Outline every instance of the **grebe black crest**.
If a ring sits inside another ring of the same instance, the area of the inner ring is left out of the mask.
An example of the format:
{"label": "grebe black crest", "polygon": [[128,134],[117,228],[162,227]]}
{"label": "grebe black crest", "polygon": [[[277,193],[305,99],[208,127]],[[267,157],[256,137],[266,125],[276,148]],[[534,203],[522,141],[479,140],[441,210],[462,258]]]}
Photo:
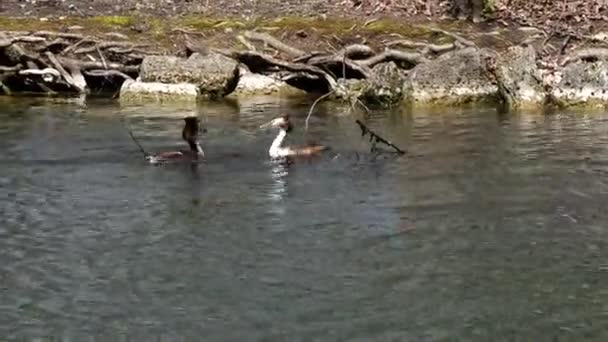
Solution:
{"label": "grebe black crest", "polygon": [[325,146],[314,144],[294,147],[284,146],[285,139],[288,133],[292,131],[293,127],[288,115],[283,115],[259,127],[262,128],[274,127],[279,128],[279,133],[272,143],[268,152],[271,158],[280,158],[292,156],[313,156],[321,153],[329,148]]}
{"label": "grebe black crest", "polygon": [[184,117],[184,127],[182,131],[182,139],[189,145],[189,150],[172,151],[164,152],[154,155],[147,156],[148,161],[153,164],[158,164],[170,162],[187,161],[198,161],[199,159],[206,158],[204,152],[198,140],[200,122],[197,117]]}

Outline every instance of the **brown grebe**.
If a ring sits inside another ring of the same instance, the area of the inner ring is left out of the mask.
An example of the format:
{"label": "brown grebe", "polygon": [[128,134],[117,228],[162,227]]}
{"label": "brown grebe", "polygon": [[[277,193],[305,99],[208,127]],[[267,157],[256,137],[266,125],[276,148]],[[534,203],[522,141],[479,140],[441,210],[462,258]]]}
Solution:
{"label": "brown grebe", "polygon": [[199,121],[197,117],[186,117],[184,119],[185,123],[182,132],[182,139],[188,143],[190,150],[186,150],[162,152],[155,155],[149,155],[145,158],[152,164],[157,164],[169,162],[188,161],[196,161],[202,158],[206,158],[204,152],[198,140],[199,130]]}
{"label": "brown grebe", "polygon": [[287,114],[274,119],[260,127],[260,128],[275,127],[279,127],[279,133],[272,143],[268,152],[271,158],[279,158],[293,156],[311,156],[319,154],[330,148],[328,147],[315,144],[293,147],[283,146],[286,137],[293,127]]}

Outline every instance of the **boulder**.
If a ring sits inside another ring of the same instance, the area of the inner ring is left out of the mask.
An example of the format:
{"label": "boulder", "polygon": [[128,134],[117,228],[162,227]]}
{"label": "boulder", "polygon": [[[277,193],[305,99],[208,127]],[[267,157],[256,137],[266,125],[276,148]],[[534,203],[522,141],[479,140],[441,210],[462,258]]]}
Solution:
{"label": "boulder", "polygon": [[337,80],[336,88],[334,92],[330,98],[336,100],[351,103],[353,103],[362,98],[364,93],[369,85],[369,81],[365,79],[349,79],[341,78]]}
{"label": "boulder", "polygon": [[245,69],[241,69],[241,75],[237,86],[233,94],[237,96],[273,95],[278,95],[285,96],[306,94],[306,92],[291,86],[285,82],[271,76],[253,73]]}
{"label": "boulder", "polygon": [[525,47],[519,46],[514,46],[507,49],[505,53],[499,55],[497,59],[497,64],[495,72],[500,94],[506,105],[510,108],[537,108],[543,105],[545,101],[545,91],[542,82],[542,78],[536,64],[536,52],[532,46]]}
{"label": "boulder", "polygon": [[405,83],[404,90],[414,104],[433,104],[450,105],[489,100],[496,100],[498,87],[494,84],[494,78],[488,73],[484,59],[493,52],[483,49],[468,48],[444,54],[434,60],[420,64],[411,70]]}
{"label": "boulder", "polygon": [[586,107],[603,107],[608,104],[608,62],[600,60],[593,62],[587,62],[581,61],[568,64],[556,73],[555,83],[552,88],[551,95],[552,99],[560,106],[565,107],[579,106]]}
{"label": "boulder", "polygon": [[137,103],[154,101],[161,102],[196,102],[199,97],[199,89],[196,85],[189,83],[181,83],[171,84],[156,82],[146,82],[127,80],[121,85],[120,96],[120,102],[132,102]]}
{"label": "boulder", "polygon": [[239,79],[239,74],[238,63],[232,59],[217,53],[211,53],[204,55],[196,53],[186,59],[178,57],[168,56],[146,56],[142,62],[140,70],[140,80],[144,82],[154,82],[170,84],[187,83],[195,84],[199,88],[199,92],[202,96],[211,97],[222,97],[228,95],[236,89]]}
{"label": "boulder", "polygon": [[361,99],[363,102],[384,107],[390,107],[401,103],[403,99],[403,86],[405,79],[405,77],[394,62],[389,62],[387,63],[380,63],[373,67],[373,76],[369,79],[368,79],[362,92]]}
{"label": "boulder", "polygon": [[357,99],[365,104],[383,107],[391,107],[401,103],[403,99],[403,85],[405,78],[401,71],[393,61],[376,65],[373,69],[373,76],[367,79],[338,79],[336,90],[331,98],[353,104]]}

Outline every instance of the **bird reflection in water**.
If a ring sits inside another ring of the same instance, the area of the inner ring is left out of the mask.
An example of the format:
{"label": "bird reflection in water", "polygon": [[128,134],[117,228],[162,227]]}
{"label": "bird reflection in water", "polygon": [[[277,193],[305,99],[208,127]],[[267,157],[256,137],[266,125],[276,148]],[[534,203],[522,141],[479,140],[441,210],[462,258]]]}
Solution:
{"label": "bird reflection in water", "polygon": [[294,161],[289,158],[281,158],[269,161],[272,181],[272,184],[268,191],[268,195],[271,201],[275,203],[272,207],[273,212],[283,215],[285,212],[285,208],[283,205],[283,201],[287,193],[287,178],[289,175],[289,170]]}

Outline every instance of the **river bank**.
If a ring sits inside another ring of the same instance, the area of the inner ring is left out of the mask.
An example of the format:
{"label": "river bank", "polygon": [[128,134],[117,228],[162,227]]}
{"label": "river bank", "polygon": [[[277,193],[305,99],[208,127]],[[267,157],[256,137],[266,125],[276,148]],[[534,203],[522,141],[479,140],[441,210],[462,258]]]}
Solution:
{"label": "river bank", "polygon": [[196,14],[162,17],[142,10],[139,15],[128,11],[118,15],[66,16],[43,12],[19,17],[9,16],[0,17],[0,24],[4,29],[0,38],[1,93],[15,95],[25,93],[52,94],[105,94],[125,102],[158,101],[196,101],[201,98],[239,97],[254,95],[296,96],[311,93],[354,106],[439,105],[459,105],[467,103],[490,102],[513,108],[541,108],[551,105],[570,107],[603,107],[608,100],[604,90],[608,82],[608,68],[603,60],[608,56],[602,46],[606,44],[606,35],[598,25],[592,30],[583,28],[568,35],[504,20],[490,20],[478,25],[462,21],[410,17],[409,23],[394,15],[294,16],[237,16],[215,17]]}

